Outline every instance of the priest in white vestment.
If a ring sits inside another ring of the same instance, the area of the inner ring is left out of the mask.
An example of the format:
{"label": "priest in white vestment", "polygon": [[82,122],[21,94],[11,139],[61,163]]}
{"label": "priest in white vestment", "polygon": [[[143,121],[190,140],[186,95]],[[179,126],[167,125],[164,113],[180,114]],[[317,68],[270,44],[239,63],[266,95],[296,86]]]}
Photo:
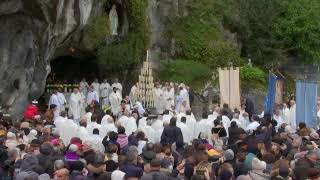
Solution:
{"label": "priest in white vestment", "polygon": [[60,116],[56,117],[54,120],[54,124],[56,128],[60,133],[60,137],[61,136],[61,132],[62,128],[64,125],[64,123],[67,119],[67,113],[64,111],[60,113]]}
{"label": "priest in white vestment", "polygon": [[100,84],[100,90],[101,104],[104,105],[109,105],[109,96],[112,91],[110,84],[107,81],[107,79],[104,79],[103,83]]}
{"label": "priest in white vestment", "polygon": [[93,131],[93,129],[100,129],[101,127],[101,125],[97,123],[97,116],[93,115],[92,115],[91,119],[91,123],[89,124],[87,124],[87,128],[89,135],[92,135]]}
{"label": "priest in white vestment", "polygon": [[273,114],[273,119],[276,120],[277,124],[276,129],[279,129],[284,122],[285,124],[285,122],[282,117],[281,115],[281,111],[278,109],[276,109],[274,115]]}
{"label": "priest in white vestment", "polygon": [[192,137],[195,138],[197,138],[197,134],[196,136],[197,133],[195,129],[196,121],[196,120],[192,114],[191,111],[187,111],[186,114],[186,124],[189,128],[192,133]]}
{"label": "priest in white vestment", "polygon": [[102,125],[101,124],[100,133],[100,137],[103,138],[110,132],[113,131],[113,132],[117,132],[117,129],[114,123],[114,121],[112,117],[110,115],[107,120],[107,123]]}
{"label": "priest in white vestment", "polygon": [[109,121],[109,117],[110,119],[111,117],[113,122],[113,119],[111,115],[109,114],[105,114],[102,119],[100,124],[103,125],[107,125]]}
{"label": "priest in white vestment", "polygon": [[81,115],[81,105],[82,97],[78,89],[76,88],[74,88],[73,93],[72,92],[70,97],[69,104],[69,114],[72,115],[73,118],[77,125],[78,124],[79,124],[80,119]]}
{"label": "priest in white vestment", "polygon": [[184,143],[186,144],[190,144],[193,139],[193,134],[189,128],[186,124],[186,117],[181,117],[180,123],[177,124],[177,128],[178,126],[181,130],[183,137]]}
{"label": "priest in white vestment", "polygon": [[289,118],[290,116],[289,120],[290,118],[290,124],[293,129],[297,129],[296,120],[296,104],[294,100],[290,100],[290,113]]}
{"label": "priest in white vestment", "polygon": [[164,101],[163,97],[164,99],[163,94],[163,92],[161,88],[159,83],[157,84],[156,85],[154,89],[154,100],[156,111],[159,114],[163,113],[164,109],[164,104],[163,99]]}
{"label": "priest in white vestment", "polygon": [[156,142],[160,142],[161,136],[164,129],[164,125],[162,120],[158,119],[156,120],[155,120],[151,126],[152,128],[155,132],[154,137],[154,141]]}
{"label": "priest in white vestment", "polygon": [[95,91],[93,86],[90,86],[87,98],[87,105],[89,105],[93,103],[94,101],[99,102],[99,96],[97,92]]}
{"label": "priest in white vestment", "polygon": [[211,123],[215,122],[213,121],[216,120],[219,115],[220,117],[220,107],[218,106],[216,107],[214,107],[212,114],[208,115],[208,119]]}
{"label": "priest in white vestment", "polygon": [[136,82],[135,86],[134,84],[131,89],[129,94],[129,98],[131,105],[132,108],[133,106],[136,102],[138,98],[138,91],[137,87],[138,87]]}
{"label": "priest in white vestment", "polygon": [[98,97],[100,97],[100,85],[98,80],[97,77],[91,85],[96,93],[97,93]]}
{"label": "priest in white vestment", "polygon": [[54,91],[49,100],[48,108],[51,106],[49,105],[55,104],[57,107],[57,112],[59,116],[60,110],[60,104],[57,94],[58,94],[57,90],[54,90]]}
{"label": "priest in white vestment", "polygon": [[112,89],[115,88],[117,88],[117,93],[119,94],[120,98],[121,100],[122,98],[122,92],[123,88],[121,84],[121,82],[120,84],[118,79],[115,79],[113,84],[112,85]]}
{"label": "priest in white vestment", "polygon": [[61,130],[59,128],[59,130],[61,134],[61,138],[66,146],[70,143],[70,141],[72,138],[77,136],[78,127],[77,123],[76,125],[72,119],[66,119],[64,122],[64,123]]}
{"label": "priest in white vestment", "polygon": [[195,127],[195,138],[199,138],[197,137],[201,134],[199,133],[206,133],[207,135],[209,127],[208,126],[208,118],[207,120],[208,116],[204,114],[203,115],[201,120],[196,122]]}
{"label": "priest in white vestment", "polygon": [[229,133],[228,130],[231,125],[231,122],[227,115],[223,115],[222,118],[222,123],[224,128],[225,128],[227,135],[227,137],[229,137]]}
{"label": "priest in white vestment", "polygon": [[65,111],[65,106],[67,102],[65,97],[62,91],[62,89],[59,89],[58,93],[57,91],[57,95],[59,103],[60,110],[58,111],[62,112],[60,111]]}
{"label": "priest in white vestment", "polygon": [[89,85],[86,80],[87,79],[83,78],[82,81],[81,80],[79,87],[80,85],[79,89],[80,87],[80,91],[85,95],[83,96],[87,96]]}
{"label": "priest in white vestment", "polygon": [[137,122],[138,114],[134,113],[133,113],[131,117],[129,117],[128,121],[124,127],[126,131],[126,135],[128,136],[135,132],[136,132],[137,128]]}
{"label": "priest in white vestment", "polygon": [[290,111],[286,103],[283,103],[282,112],[281,111],[282,118],[287,125],[290,124]]}
{"label": "priest in white vestment", "polygon": [[83,141],[87,140],[90,136],[88,131],[86,127],[87,125],[86,120],[81,120],[80,122],[80,126],[78,127],[77,136],[78,137]]}
{"label": "priest in white vestment", "polygon": [[167,110],[171,110],[171,107],[174,106],[174,89],[168,84],[167,84],[164,89],[163,92],[163,96],[165,103],[164,102],[165,106],[166,111]]}
{"label": "priest in white vestment", "polygon": [[113,91],[110,95],[109,98],[111,106],[111,109],[113,116],[118,116],[119,113],[121,108],[121,100],[122,100],[119,94],[118,92],[117,94],[117,88],[115,87],[114,86]]}
{"label": "priest in white vestment", "polygon": [[102,143],[103,139],[103,138],[100,137],[99,133],[100,133],[98,128],[94,128],[92,134],[84,143],[89,145],[95,152],[98,152],[103,154],[105,153],[105,149]]}

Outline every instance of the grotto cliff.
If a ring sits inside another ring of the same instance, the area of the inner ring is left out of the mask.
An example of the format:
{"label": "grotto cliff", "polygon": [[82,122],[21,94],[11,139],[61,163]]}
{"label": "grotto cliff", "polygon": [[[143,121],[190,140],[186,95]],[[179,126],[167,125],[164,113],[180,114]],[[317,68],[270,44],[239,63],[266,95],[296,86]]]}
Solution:
{"label": "grotto cliff", "polygon": [[0,82],[0,106],[15,117],[21,117],[24,108],[32,98],[37,98],[44,92],[47,75],[50,73],[50,61],[53,57],[58,47],[69,41],[71,35],[77,33],[83,29],[91,15],[101,9],[102,5],[98,0],[59,0],[55,1],[47,0],[2,0],[0,3]]}

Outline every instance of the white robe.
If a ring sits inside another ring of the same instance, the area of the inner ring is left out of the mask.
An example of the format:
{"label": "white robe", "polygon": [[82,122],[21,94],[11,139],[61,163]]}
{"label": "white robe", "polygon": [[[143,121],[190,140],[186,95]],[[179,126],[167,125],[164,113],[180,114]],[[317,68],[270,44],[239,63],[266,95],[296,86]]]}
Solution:
{"label": "white robe", "polygon": [[64,123],[60,132],[61,134],[61,138],[66,146],[70,143],[71,138],[76,137],[77,135],[78,127],[74,122],[74,121],[70,119],[66,119]]}
{"label": "white robe", "polygon": [[102,99],[102,104],[104,105],[108,105],[109,103],[109,96],[112,91],[110,84],[106,82],[107,83],[101,83],[100,86],[100,96]]}
{"label": "white robe", "polygon": [[196,122],[195,118],[191,115],[187,115],[186,118],[186,124],[189,128],[192,133],[192,137],[195,138],[197,138],[196,135],[197,137],[196,133],[197,133],[195,129]]}
{"label": "white robe", "polygon": [[181,122],[177,124],[177,128],[178,126],[181,130],[183,137],[183,139],[184,143],[189,144],[190,144],[193,139],[193,135],[191,131],[187,125],[185,123]]}
{"label": "white robe", "polygon": [[85,127],[81,126],[78,128],[77,134],[77,138],[78,137],[83,141],[87,140],[90,136],[87,129]]}
{"label": "white robe", "polygon": [[65,110],[65,107],[64,106],[66,103],[67,102],[65,97],[63,93],[58,92],[57,95],[59,103],[60,111],[60,112]]}
{"label": "white robe", "polygon": [[94,82],[90,85],[93,86],[94,91],[97,93],[98,97],[100,97],[100,85],[101,84]]}
{"label": "white robe", "polygon": [[105,115],[104,115],[101,121],[101,125],[107,125],[108,123],[108,119],[112,117],[111,116],[107,114]]}
{"label": "white robe", "polygon": [[289,108],[286,108],[282,110],[282,118],[286,124],[290,124],[290,112]]}
{"label": "white robe", "polygon": [[136,119],[133,117],[129,117],[129,118],[125,126],[124,126],[126,131],[126,135],[128,136],[130,135],[137,130],[137,128]]}
{"label": "white robe", "polygon": [[156,110],[158,114],[163,113],[164,109],[163,96],[163,92],[161,88],[155,88],[154,91],[154,101]]}
{"label": "white robe", "polygon": [[58,117],[54,119],[54,124],[58,130],[59,130],[61,136],[61,132],[60,131],[61,131],[63,126],[64,126],[64,121],[65,123],[66,118],[61,116],[58,116]]}
{"label": "white robe", "polygon": [[231,123],[230,119],[226,116],[222,116],[222,121],[224,129],[225,128],[227,135],[227,137],[229,137],[229,133],[228,130],[231,125]]}
{"label": "white robe", "polygon": [[170,123],[170,119],[173,117],[169,114],[164,114],[162,118],[164,124],[169,124]]}
{"label": "white robe", "polygon": [[91,119],[92,113],[91,112],[87,112],[85,115],[86,121],[88,126],[88,124],[91,124]]}
{"label": "white robe", "polygon": [[171,110],[171,106],[175,105],[174,104],[174,91],[173,89],[169,91],[166,89],[163,91],[163,96],[165,103],[164,102],[165,106],[166,111],[167,110]]}
{"label": "white robe", "polygon": [[290,117],[289,115],[290,119],[290,124],[293,129],[296,129],[297,128],[296,121],[296,105],[293,105],[290,109]]}
{"label": "white robe", "polygon": [[85,109],[87,105],[86,101],[86,97],[81,91],[80,93],[81,100],[80,103],[80,115],[81,117],[86,114],[86,113]]}
{"label": "white robe", "polygon": [[109,97],[109,99],[111,106],[111,110],[114,116],[117,116],[119,114],[121,107],[121,98],[118,93],[116,93],[112,92]]}
{"label": "white robe", "polygon": [[57,107],[58,112],[60,112],[60,104],[58,96],[56,94],[52,94],[49,101],[49,108],[50,106],[50,105],[55,104]]}
{"label": "white robe", "polygon": [[79,120],[81,116],[81,104],[82,98],[80,94],[81,93],[72,93],[70,97],[69,104],[69,114],[72,115],[75,120]]}
{"label": "white robe", "polygon": [[159,120],[154,121],[152,125],[151,126],[154,131],[155,131],[154,136],[154,141],[156,142],[160,142],[161,137],[163,130],[164,129],[162,120],[157,119]]}
{"label": "white robe", "polygon": [[99,101],[99,96],[97,92],[95,91],[91,91],[93,92],[89,92],[87,98],[87,104],[89,105],[94,101],[100,102]]}
{"label": "white robe", "polygon": [[277,124],[276,129],[277,129],[284,123],[285,123],[280,114],[279,116],[274,115],[273,118],[273,119],[277,121]]}
{"label": "white robe", "polygon": [[89,85],[88,84],[86,81],[81,81],[80,84],[80,89],[82,93],[86,96],[87,96],[88,90]]}
{"label": "white robe", "polygon": [[250,131],[255,130],[261,125],[256,121],[253,122],[252,122],[246,127],[246,131]]}
{"label": "white robe", "polygon": [[136,86],[135,84],[134,87],[133,85],[130,91],[129,97],[131,105],[132,108],[135,103],[136,103],[138,96],[138,90]]}
{"label": "white robe", "polygon": [[104,154],[105,153],[105,149],[102,143],[102,139],[103,140],[99,135],[93,134],[95,135],[91,135],[85,142],[85,143],[90,145],[95,152],[99,152]]}
{"label": "white robe", "polygon": [[114,123],[108,123],[100,126],[102,127],[99,129],[100,133],[99,134],[101,138],[104,138],[109,132],[114,131],[112,132],[117,132],[117,129]]}
{"label": "white robe", "polygon": [[87,124],[87,128],[89,135],[92,135],[93,133],[93,129],[97,129],[96,128],[100,130],[101,126],[101,125],[96,122],[91,122],[93,123]]}
{"label": "white robe", "polygon": [[195,127],[195,135],[194,133],[195,138],[199,138],[197,137],[201,134],[199,133],[203,133],[207,134],[208,132],[209,127],[208,126],[208,120],[206,119],[201,119],[201,120],[196,122]]}
{"label": "white robe", "polygon": [[122,98],[122,88],[123,90],[121,83],[113,83],[112,86],[112,88],[115,87],[119,90],[116,91],[119,93],[120,97],[121,100]]}

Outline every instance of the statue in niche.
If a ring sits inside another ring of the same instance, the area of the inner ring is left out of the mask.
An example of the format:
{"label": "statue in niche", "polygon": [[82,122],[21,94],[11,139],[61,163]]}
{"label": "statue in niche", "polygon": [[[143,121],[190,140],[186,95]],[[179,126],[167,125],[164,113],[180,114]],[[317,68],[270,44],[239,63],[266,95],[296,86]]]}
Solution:
{"label": "statue in niche", "polygon": [[111,35],[118,35],[117,31],[118,27],[118,16],[116,8],[116,5],[113,5],[111,11],[110,9],[109,17],[110,25]]}

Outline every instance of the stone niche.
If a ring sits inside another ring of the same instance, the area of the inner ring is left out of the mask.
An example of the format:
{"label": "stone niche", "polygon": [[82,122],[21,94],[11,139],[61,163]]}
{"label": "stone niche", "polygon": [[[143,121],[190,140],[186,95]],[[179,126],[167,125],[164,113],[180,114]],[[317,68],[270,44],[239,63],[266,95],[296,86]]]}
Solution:
{"label": "stone niche", "polygon": [[127,15],[128,15],[127,11],[127,7],[125,3],[126,2],[124,2],[120,0],[111,0],[113,1],[108,1],[108,3],[106,3],[104,8],[107,15],[109,15],[109,14],[111,10],[113,5],[117,6],[116,7],[116,9],[118,16],[118,26],[117,30],[118,36],[122,36],[128,33],[129,25],[128,19]]}

